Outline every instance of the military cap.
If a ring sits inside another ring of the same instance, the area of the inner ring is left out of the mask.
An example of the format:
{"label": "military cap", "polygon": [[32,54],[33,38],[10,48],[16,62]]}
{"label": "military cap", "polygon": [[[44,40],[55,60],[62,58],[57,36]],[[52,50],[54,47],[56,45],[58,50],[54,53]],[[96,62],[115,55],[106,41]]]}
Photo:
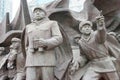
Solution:
{"label": "military cap", "polygon": [[11,42],[20,42],[22,41],[18,38],[12,38]]}
{"label": "military cap", "polygon": [[84,25],[90,25],[92,27],[93,26],[92,22],[88,21],[82,21],[81,23],[80,21],[79,28],[80,31],[83,26],[84,28]]}
{"label": "military cap", "polygon": [[35,7],[33,10],[34,13],[36,9],[37,10],[40,10],[44,12],[46,14],[45,8],[44,10],[42,7]]}

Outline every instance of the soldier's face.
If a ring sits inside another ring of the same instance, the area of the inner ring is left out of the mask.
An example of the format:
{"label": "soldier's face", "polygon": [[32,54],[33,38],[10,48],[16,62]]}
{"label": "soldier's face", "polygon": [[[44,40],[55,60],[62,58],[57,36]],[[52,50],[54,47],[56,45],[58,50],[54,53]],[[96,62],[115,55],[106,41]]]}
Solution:
{"label": "soldier's face", "polygon": [[12,44],[14,49],[18,48],[20,46],[20,42],[13,42]]}
{"label": "soldier's face", "polygon": [[35,20],[40,20],[44,18],[45,16],[45,12],[41,10],[37,9],[33,12],[33,16]]}
{"label": "soldier's face", "polygon": [[92,28],[89,24],[87,24],[83,25],[83,27],[81,29],[81,33],[84,34],[88,35],[91,34]]}

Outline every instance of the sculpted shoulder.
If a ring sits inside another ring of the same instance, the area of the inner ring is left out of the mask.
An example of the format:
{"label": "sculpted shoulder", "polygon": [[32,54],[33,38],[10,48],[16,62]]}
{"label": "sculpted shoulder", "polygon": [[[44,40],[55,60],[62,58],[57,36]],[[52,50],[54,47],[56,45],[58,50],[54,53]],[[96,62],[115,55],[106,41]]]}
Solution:
{"label": "sculpted shoulder", "polygon": [[27,25],[26,28],[31,27],[29,26],[34,26],[34,23],[31,23]]}
{"label": "sculpted shoulder", "polygon": [[51,20],[50,20],[46,23],[53,25],[54,24],[58,24],[57,21]]}
{"label": "sculpted shoulder", "polygon": [[[49,20],[47,20],[42,23],[40,24],[51,25],[58,24],[57,21]],[[35,23],[31,23],[27,25],[26,28],[29,28],[35,26]]]}
{"label": "sculpted shoulder", "polygon": [[58,22],[57,21],[53,21],[52,19],[51,23],[54,24],[58,24]]}

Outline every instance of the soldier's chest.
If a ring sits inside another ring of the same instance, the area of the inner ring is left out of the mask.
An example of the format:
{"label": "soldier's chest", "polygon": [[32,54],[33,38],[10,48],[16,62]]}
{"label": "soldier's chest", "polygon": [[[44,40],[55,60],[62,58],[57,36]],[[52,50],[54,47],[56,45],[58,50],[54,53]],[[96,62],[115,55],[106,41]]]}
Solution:
{"label": "soldier's chest", "polygon": [[33,32],[40,31],[50,30],[51,26],[52,25],[48,24],[42,23],[44,24],[37,24],[39,25],[35,24],[31,25],[27,28],[27,33]]}
{"label": "soldier's chest", "polygon": [[51,25],[47,24],[43,24],[35,25],[36,24],[33,25],[28,27],[27,30],[27,34],[30,36],[39,36],[43,35],[44,36],[50,34],[51,30]]}
{"label": "soldier's chest", "polygon": [[80,45],[83,52],[84,50],[84,53],[89,53],[93,50],[91,50],[92,48],[95,49],[97,48],[97,45],[95,40],[93,36],[92,38],[88,39],[90,40],[81,39],[80,41]]}

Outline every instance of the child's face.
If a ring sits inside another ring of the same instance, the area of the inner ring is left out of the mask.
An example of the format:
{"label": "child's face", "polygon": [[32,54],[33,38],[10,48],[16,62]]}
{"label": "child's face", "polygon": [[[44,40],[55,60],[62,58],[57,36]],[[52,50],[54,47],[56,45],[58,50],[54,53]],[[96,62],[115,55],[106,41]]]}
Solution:
{"label": "child's face", "polygon": [[81,33],[83,34],[87,34],[87,35],[91,34],[92,28],[89,24],[87,24],[83,25],[83,27],[81,29]]}

